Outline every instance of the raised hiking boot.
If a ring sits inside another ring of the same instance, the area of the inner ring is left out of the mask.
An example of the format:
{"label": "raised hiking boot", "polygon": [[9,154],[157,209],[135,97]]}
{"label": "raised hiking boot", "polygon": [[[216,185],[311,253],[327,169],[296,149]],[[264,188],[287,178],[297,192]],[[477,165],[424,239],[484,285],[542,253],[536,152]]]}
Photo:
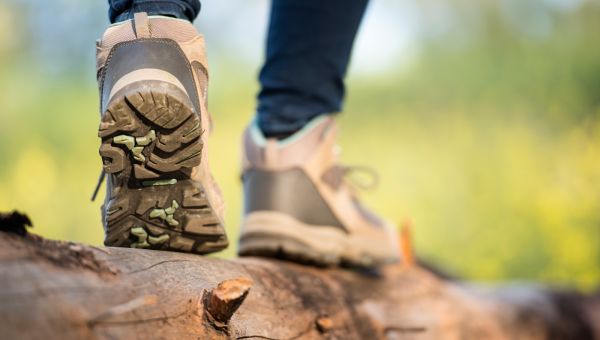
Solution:
{"label": "raised hiking boot", "polygon": [[134,19],[110,26],[97,43],[97,67],[101,101],[101,121],[98,134],[102,141],[100,148],[104,171],[107,175],[107,195],[101,212],[106,235],[104,243],[108,246],[143,248],[189,252],[204,254],[224,249],[228,244],[223,226],[222,211],[223,205],[220,193],[210,174],[208,166],[207,143],[210,121],[206,106],[207,72],[203,38],[188,21],[164,17],[149,17],[144,13],[136,13]]}
{"label": "raised hiking boot", "polygon": [[301,262],[327,266],[342,264],[363,267],[370,267],[396,262],[398,258],[396,228],[391,223],[383,221],[365,208],[357,199],[352,186],[344,179],[345,168],[338,164],[336,148],[336,128],[334,120],[327,114],[314,119],[306,127],[284,140],[266,139],[254,123],[245,131],[244,140],[243,177],[245,209],[239,245],[239,255],[276,257]]}

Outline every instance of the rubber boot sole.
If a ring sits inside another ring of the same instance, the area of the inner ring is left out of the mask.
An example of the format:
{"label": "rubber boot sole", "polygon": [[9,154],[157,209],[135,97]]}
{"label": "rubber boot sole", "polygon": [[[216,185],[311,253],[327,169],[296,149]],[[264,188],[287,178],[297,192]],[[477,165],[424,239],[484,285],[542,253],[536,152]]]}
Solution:
{"label": "rubber boot sole", "polygon": [[256,256],[277,258],[307,264],[326,267],[337,266],[368,268],[394,263],[398,261],[398,252],[390,244],[387,235],[381,234],[379,238],[364,239],[344,232],[337,228],[325,226],[316,226],[305,224],[283,213],[268,211],[259,211],[248,214],[244,219],[239,242],[238,255],[243,256]]}
{"label": "rubber boot sole", "polygon": [[107,182],[109,189],[108,197],[103,207],[103,222],[106,234],[104,243],[108,246],[126,247],[188,252],[202,254],[220,251],[229,245],[222,222],[215,213],[200,182],[191,179],[192,169],[200,164],[201,160],[203,131],[199,117],[186,94],[176,86],[160,81],[140,81],[126,86],[113,95],[102,117],[98,135],[102,141],[100,152],[103,162],[104,171],[109,174]]}

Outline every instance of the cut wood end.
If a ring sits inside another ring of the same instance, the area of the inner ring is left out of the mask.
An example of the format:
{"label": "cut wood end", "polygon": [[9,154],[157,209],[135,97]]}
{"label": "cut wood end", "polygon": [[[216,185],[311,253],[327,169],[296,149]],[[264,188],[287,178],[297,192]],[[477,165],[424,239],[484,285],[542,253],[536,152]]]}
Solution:
{"label": "cut wood end", "polygon": [[402,224],[400,234],[399,236],[400,254],[404,266],[409,267],[413,267],[415,264],[415,258],[413,250],[412,241],[412,235],[411,231],[412,227],[412,221],[407,217]]}
{"label": "cut wood end", "polygon": [[253,284],[253,281],[249,278],[244,277],[222,281],[215,289],[213,289],[211,293],[213,297],[223,301],[229,301],[237,299],[247,293]]}
{"label": "cut wood end", "polygon": [[318,330],[322,333],[323,333],[327,332],[333,328],[333,320],[328,317],[324,316],[316,319],[316,323]]}
{"label": "cut wood end", "polygon": [[218,286],[209,292],[207,297],[205,300],[205,307],[212,318],[219,323],[219,327],[228,323],[229,320],[239,307],[248,294],[254,282],[249,278],[242,277],[240,278],[226,280],[218,284]]}

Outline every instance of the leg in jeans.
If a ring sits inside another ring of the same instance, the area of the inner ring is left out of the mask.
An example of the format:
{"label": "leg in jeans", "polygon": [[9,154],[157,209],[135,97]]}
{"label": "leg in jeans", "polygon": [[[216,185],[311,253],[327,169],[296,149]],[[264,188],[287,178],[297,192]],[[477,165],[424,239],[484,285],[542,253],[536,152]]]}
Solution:
{"label": "leg in jeans", "polygon": [[283,137],[300,129],[309,121],[320,114],[340,111],[344,95],[344,79],[354,39],[369,0],[273,0],[267,42],[266,61],[260,74],[260,81],[262,88],[258,96],[258,125],[267,136]]}
{"label": "leg in jeans", "polygon": [[132,19],[135,12],[145,12],[149,15],[159,15],[189,20],[192,23],[200,11],[200,0],[109,0],[109,18],[111,23]]}

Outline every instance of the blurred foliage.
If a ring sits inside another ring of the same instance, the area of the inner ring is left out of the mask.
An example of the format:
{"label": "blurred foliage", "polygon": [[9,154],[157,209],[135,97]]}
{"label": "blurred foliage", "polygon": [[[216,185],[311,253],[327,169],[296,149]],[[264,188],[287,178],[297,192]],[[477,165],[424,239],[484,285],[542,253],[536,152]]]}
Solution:
{"label": "blurred foliage", "polygon": [[[363,195],[369,204],[398,222],[409,216],[414,221],[417,250],[422,255],[465,277],[478,280],[527,279],[592,289],[600,284],[600,57],[600,6],[588,1],[569,8],[547,7],[542,1],[483,1],[476,6],[472,1],[455,1],[451,5],[432,0],[423,2],[423,13],[437,13],[441,5],[450,16],[452,25],[435,27],[420,34],[420,51],[414,63],[379,75],[350,76],[345,113],[340,118],[345,161],[350,164],[367,164],[379,170],[383,184],[376,192]],[[101,244],[103,234],[99,219],[99,202],[89,203],[89,198],[100,170],[97,133],[97,91],[92,82],[94,69],[49,75],[27,56],[27,46],[14,42],[14,35],[0,33],[0,156],[0,211],[16,208],[31,215],[36,232],[49,237]],[[212,73],[210,108],[217,124],[210,147],[213,170],[224,192],[228,206],[226,222],[234,246],[241,214],[241,192],[239,178],[239,137],[254,108],[255,68],[224,61]],[[522,13],[544,14],[536,21]],[[235,256],[235,246],[219,256]]]}

